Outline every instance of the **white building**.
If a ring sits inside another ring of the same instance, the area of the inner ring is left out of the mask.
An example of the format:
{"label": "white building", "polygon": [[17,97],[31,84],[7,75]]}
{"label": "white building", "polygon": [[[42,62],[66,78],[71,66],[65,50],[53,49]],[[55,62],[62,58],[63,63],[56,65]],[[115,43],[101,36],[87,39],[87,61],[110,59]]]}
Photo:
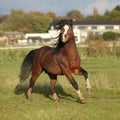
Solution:
{"label": "white building", "polygon": [[[110,31],[111,31],[120,33],[120,21],[93,21],[91,20],[87,21],[81,20],[79,21],[73,21],[73,31],[75,36],[76,42],[76,43],[83,42],[85,41],[91,31],[92,32],[94,33],[92,34],[101,35],[105,32]],[[57,21],[53,21],[51,24],[51,26],[49,30],[49,33],[52,33],[56,31],[56,25]]]}
{"label": "white building", "polygon": [[[73,30],[76,42],[76,44],[80,43],[85,42],[85,41],[87,38],[90,32],[91,32],[96,35],[102,35],[104,32],[111,31],[120,33],[120,21],[73,21]],[[52,38],[52,35],[55,35],[57,31],[57,22],[59,21],[53,21],[50,26],[49,31],[48,29],[48,33],[29,33],[25,34],[24,39],[26,39],[23,41],[20,42],[25,42],[25,40],[26,40],[27,43],[35,43],[37,45],[41,44],[45,45],[49,45],[53,42],[54,44],[55,39]]]}
{"label": "white building", "polygon": [[[50,45],[53,41],[53,40],[50,33],[26,33],[24,36],[24,38],[28,44],[32,44],[41,45]],[[22,39],[22,41],[23,41],[23,40]]]}

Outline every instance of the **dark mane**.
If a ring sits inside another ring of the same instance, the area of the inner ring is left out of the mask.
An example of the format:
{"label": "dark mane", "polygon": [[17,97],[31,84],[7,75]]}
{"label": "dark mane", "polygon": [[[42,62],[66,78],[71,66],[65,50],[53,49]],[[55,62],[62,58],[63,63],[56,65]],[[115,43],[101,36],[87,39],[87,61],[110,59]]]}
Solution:
{"label": "dark mane", "polygon": [[72,27],[73,23],[71,19],[66,19],[59,21],[57,24],[57,29],[61,29],[65,24],[70,25],[71,25]]}
{"label": "dark mane", "polygon": [[[60,30],[63,26],[67,24],[67,25],[71,25],[72,27],[73,23],[71,19],[70,20],[68,19],[63,19],[65,20],[58,21],[57,24],[57,30]],[[61,33],[55,38],[58,38],[58,41],[53,45],[56,46],[56,49],[62,48],[66,43],[63,43],[62,41],[62,37],[61,39],[62,34]]]}
{"label": "dark mane", "polygon": [[57,54],[59,51],[66,43],[63,43],[61,40],[61,35],[60,33],[59,38],[56,44],[55,51]]}

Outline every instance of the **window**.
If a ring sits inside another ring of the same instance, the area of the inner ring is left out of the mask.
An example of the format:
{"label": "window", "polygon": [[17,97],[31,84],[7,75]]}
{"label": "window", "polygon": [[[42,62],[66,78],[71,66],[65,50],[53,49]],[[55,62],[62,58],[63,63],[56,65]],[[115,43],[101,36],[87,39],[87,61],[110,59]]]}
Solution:
{"label": "window", "polygon": [[77,40],[78,42],[78,37],[76,36],[74,36],[76,42]]}
{"label": "window", "polygon": [[92,29],[97,29],[97,26],[92,26]]}
{"label": "window", "polygon": [[79,29],[83,30],[86,29],[86,26],[79,26]]}
{"label": "window", "polygon": [[104,29],[113,29],[113,26],[109,25],[104,27],[106,28]]}

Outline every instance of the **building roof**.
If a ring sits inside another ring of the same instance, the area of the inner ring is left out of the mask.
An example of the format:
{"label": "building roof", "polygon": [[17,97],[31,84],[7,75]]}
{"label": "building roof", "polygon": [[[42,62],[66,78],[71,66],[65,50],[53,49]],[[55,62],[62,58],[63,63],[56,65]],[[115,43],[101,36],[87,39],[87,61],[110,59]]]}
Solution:
{"label": "building roof", "polygon": [[12,35],[24,35],[22,34],[24,33],[15,31],[13,32],[3,32],[3,34]]}
{"label": "building roof", "polygon": [[79,20],[81,21],[73,21],[73,25],[120,25],[120,21],[102,21],[98,20],[100,21],[96,20],[86,20],[88,21],[84,20]]}
{"label": "building roof", "polygon": [[[95,20],[75,20],[74,22],[73,20],[73,25],[120,25],[120,21],[109,21]],[[59,20],[56,20],[52,22],[51,25],[56,26]]]}

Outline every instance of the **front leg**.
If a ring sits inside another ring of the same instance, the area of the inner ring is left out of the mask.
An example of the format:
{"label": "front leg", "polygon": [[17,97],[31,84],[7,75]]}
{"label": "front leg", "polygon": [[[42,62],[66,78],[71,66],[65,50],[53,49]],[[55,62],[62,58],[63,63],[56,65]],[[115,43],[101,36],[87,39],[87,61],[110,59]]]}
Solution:
{"label": "front leg", "polygon": [[86,88],[89,93],[90,91],[91,93],[92,89],[89,78],[88,77],[88,72],[82,68],[80,70],[85,79],[86,83]]}
{"label": "front leg", "polygon": [[73,79],[75,78],[72,78],[68,81],[70,81],[71,85],[75,88],[79,98],[79,102],[81,103],[85,103],[86,101],[81,92],[79,88],[78,89],[78,85],[77,82]]}
{"label": "front leg", "polygon": [[77,83],[72,76],[70,72],[65,72],[66,77],[67,77],[71,84],[75,89],[77,93],[79,98],[79,102],[81,103],[85,103],[86,102],[85,99],[82,94],[79,88]]}

